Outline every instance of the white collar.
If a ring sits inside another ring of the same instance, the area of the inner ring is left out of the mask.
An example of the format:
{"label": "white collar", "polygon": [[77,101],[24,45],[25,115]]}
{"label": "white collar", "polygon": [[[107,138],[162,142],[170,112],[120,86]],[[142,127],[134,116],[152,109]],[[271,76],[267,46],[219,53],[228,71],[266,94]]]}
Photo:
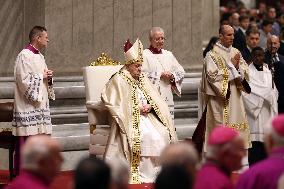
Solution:
{"label": "white collar", "polygon": [[232,48],[232,46],[228,47],[228,48],[224,46],[218,41],[216,44],[216,46],[217,46],[222,49],[228,52],[230,52]]}

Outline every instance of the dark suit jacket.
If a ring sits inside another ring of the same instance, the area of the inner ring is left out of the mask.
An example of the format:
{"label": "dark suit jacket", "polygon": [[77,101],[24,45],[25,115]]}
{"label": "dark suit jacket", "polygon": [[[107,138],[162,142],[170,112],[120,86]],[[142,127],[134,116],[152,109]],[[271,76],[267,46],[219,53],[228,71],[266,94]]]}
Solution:
{"label": "dark suit jacket", "polygon": [[245,47],[241,52],[242,55],[245,61],[249,64],[252,60],[251,53],[249,49],[248,49],[246,45]]}
{"label": "dark suit jacket", "polygon": [[271,59],[271,55],[267,50],[265,53],[265,63],[267,63],[269,68],[271,69],[272,66],[274,66],[274,82],[277,89],[279,93],[278,100],[278,112],[280,113],[284,113],[284,56],[278,54],[280,61],[272,63]]}
{"label": "dark suit jacket", "polygon": [[246,39],[245,34],[241,31],[243,30],[239,29],[238,30],[234,35],[233,47],[237,48],[240,52],[241,51],[245,48],[246,48]]}
{"label": "dark suit jacket", "polygon": [[278,53],[283,56],[284,56],[284,42],[281,41],[280,44],[280,48],[278,49]]}

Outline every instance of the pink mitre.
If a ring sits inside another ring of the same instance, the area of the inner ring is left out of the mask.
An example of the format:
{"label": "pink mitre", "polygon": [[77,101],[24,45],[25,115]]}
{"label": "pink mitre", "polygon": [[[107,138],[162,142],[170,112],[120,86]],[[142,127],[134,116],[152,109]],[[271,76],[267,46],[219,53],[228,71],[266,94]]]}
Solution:
{"label": "pink mitre", "polygon": [[272,126],[274,130],[278,135],[283,136],[284,136],[284,114],[279,114],[279,115],[275,117],[272,121]]}
{"label": "pink mitre", "polygon": [[219,125],[215,127],[209,136],[208,143],[210,145],[216,145],[223,144],[227,143],[231,141],[235,138],[239,136],[239,134],[235,129],[228,127],[225,125]]}

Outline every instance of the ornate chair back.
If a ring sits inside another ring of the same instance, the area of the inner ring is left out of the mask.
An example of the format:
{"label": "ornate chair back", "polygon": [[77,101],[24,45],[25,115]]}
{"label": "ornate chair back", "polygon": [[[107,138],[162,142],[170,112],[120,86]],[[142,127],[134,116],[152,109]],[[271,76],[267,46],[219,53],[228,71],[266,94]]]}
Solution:
{"label": "ornate chair back", "polygon": [[104,153],[110,129],[108,122],[109,120],[109,114],[101,101],[101,93],[105,85],[109,80],[112,75],[121,69],[123,65],[116,61],[114,61],[110,58],[103,52],[101,56],[94,62],[89,66],[83,68],[83,74],[85,86],[86,98],[86,105],[88,113],[88,120],[90,127],[90,143],[89,150],[90,154],[98,156],[102,156]]}

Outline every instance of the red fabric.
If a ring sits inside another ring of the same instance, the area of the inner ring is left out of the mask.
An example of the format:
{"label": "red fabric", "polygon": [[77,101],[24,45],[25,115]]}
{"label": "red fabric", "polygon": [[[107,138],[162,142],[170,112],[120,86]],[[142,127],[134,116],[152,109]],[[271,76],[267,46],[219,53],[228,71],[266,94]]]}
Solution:
{"label": "red fabric", "polygon": [[25,49],[29,49],[31,51],[35,54],[39,54],[39,50],[35,49],[31,44],[28,44],[25,48]]}
{"label": "red fabric", "polygon": [[208,143],[209,144],[214,145],[219,144],[223,144],[229,142],[239,135],[239,133],[235,130],[231,128],[227,127],[224,125],[220,125],[213,129],[213,130],[209,136]]}
{"label": "red fabric", "polygon": [[162,49],[158,49],[153,47],[154,46],[150,46],[148,49],[154,54],[162,54]]}
{"label": "red fabric", "polygon": [[126,53],[133,45],[130,41],[129,39],[125,42],[124,47],[124,52]]}

